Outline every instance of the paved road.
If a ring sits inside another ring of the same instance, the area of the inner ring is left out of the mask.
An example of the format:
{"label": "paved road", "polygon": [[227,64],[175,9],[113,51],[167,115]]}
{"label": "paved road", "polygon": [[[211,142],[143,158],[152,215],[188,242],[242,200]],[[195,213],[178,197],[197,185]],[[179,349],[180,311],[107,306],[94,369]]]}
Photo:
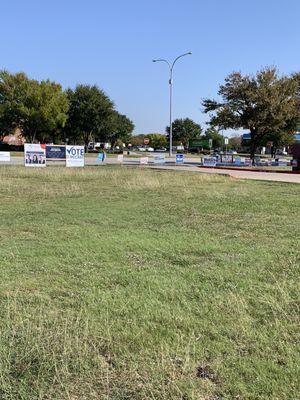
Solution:
{"label": "paved road", "polygon": [[[169,160],[166,158],[167,163],[164,165],[154,165],[151,161],[148,166],[143,166],[145,167],[158,169],[182,171],[186,171],[200,173],[211,173],[231,176],[231,177],[239,179],[246,179],[257,180],[272,181],[292,183],[296,183],[300,184],[300,174],[277,173],[271,172],[256,172],[236,170],[219,169],[209,168],[199,168],[197,165],[197,159],[193,158],[187,158],[184,165],[181,166],[175,165],[174,160]],[[128,158],[124,157],[124,165],[133,166],[139,166],[139,158]],[[23,165],[24,161],[23,157],[16,156],[11,158],[10,165]],[[86,157],[86,165],[93,166],[98,165],[96,157]],[[117,164],[117,158],[109,157],[106,160],[105,164]],[[7,165],[7,163],[0,163],[0,165],[3,164]],[[64,165],[64,161],[59,164]]]}

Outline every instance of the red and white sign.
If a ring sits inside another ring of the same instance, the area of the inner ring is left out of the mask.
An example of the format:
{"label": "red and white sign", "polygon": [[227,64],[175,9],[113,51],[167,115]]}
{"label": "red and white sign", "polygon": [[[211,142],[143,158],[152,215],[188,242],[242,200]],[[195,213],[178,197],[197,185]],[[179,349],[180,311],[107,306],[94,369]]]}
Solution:
{"label": "red and white sign", "polygon": [[149,157],[141,157],[140,160],[140,164],[143,165],[149,164],[148,163],[149,159],[147,158]]}
{"label": "red and white sign", "polygon": [[44,144],[33,144],[25,143],[24,148],[25,163],[25,167],[46,167],[46,145]]}
{"label": "red and white sign", "polygon": [[150,143],[150,139],[148,138],[144,138],[144,145],[148,145]]}

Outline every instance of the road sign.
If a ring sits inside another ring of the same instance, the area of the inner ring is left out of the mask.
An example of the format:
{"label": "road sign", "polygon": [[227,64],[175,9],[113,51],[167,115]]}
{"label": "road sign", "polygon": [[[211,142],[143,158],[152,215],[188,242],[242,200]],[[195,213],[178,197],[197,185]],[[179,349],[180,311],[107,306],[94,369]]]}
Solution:
{"label": "road sign", "polygon": [[144,138],[144,145],[148,145],[150,143],[150,139],[148,138]]}
{"label": "road sign", "polygon": [[230,139],[226,138],[224,140],[225,145],[228,145],[229,144],[229,140]]}

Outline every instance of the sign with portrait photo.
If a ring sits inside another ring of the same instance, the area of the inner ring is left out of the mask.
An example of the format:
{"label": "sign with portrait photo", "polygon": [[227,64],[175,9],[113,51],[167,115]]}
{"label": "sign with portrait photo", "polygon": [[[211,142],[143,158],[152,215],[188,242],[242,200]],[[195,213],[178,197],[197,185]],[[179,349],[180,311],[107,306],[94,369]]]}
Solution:
{"label": "sign with portrait photo", "polygon": [[46,145],[44,144],[31,144],[25,143],[24,146],[24,157],[25,167],[46,167]]}

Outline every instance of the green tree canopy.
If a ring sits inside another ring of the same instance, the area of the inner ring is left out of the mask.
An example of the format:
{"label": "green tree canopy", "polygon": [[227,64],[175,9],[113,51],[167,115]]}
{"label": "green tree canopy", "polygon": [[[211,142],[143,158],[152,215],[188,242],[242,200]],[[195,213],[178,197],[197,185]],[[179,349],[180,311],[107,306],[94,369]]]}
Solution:
{"label": "green tree canopy", "polygon": [[10,74],[8,71],[0,71],[0,129],[3,131],[9,131],[17,127],[21,129],[26,137],[31,141],[40,141],[55,140],[55,137],[59,134],[59,130],[64,126],[67,119],[68,105],[68,101],[59,84],[48,80],[39,82],[39,81],[30,79],[23,73]]}
{"label": "green tree canopy", "polygon": [[237,135],[229,138],[229,146],[235,150],[237,151],[241,151],[242,147],[242,137],[241,135]]}
{"label": "green tree canopy", "polygon": [[167,147],[168,141],[167,136],[162,134],[156,133],[151,133],[145,136],[146,137],[150,139],[150,141],[149,145],[154,148],[163,148]]}
{"label": "green tree canopy", "polygon": [[106,141],[111,134],[115,126],[114,113],[114,105],[111,99],[100,89],[94,85],[80,85],[82,84],[76,86],[75,90],[69,89],[66,91],[69,102],[69,117],[66,126],[65,135],[73,139],[73,142],[82,140],[86,147],[89,141],[93,139],[101,141]]}
{"label": "green tree canopy", "polygon": [[107,136],[107,140],[109,140],[113,148],[117,142],[117,141],[121,141],[121,142],[126,144],[127,146],[130,142],[132,137],[132,132],[134,129],[134,125],[132,121],[125,115],[118,113],[120,112],[114,111],[111,117],[112,118],[111,125],[111,133]]}
{"label": "green tree canopy", "polygon": [[141,134],[137,135],[133,135],[130,140],[130,144],[133,146],[142,146],[143,144],[144,138],[148,136],[147,135]]}
{"label": "green tree canopy", "polygon": [[205,139],[212,139],[212,144],[213,148],[220,148],[223,146],[224,142],[223,136],[222,136],[216,128],[212,127],[211,127],[207,129],[206,129],[205,133],[203,137]]}
{"label": "green tree canopy", "polygon": [[225,84],[221,85],[218,93],[221,97],[222,101],[218,101],[207,99],[203,100],[204,111],[211,114],[211,125],[223,129],[232,128],[236,129],[241,128],[249,129],[251,134],[251,147],[250,154],[252,159],[254,158],[256,146],[264,145],[267,139],[273,134],[277,135],[281,132],[285,132],[292,135],[297,125],[299,117],[299,103],[298,90],[299,86],[295,77],[279,77],[275,68],[265,68],[253,76],[248,75],[242,76],[240,72],[235,72],[229,75],[225,80]]}
{"label": "green tree canopy", "polygon": [[[202,132],[202,129],[200,125],[196,123],[192,120],[188,118],[184,118],[186,119],[177,119],[173,122],[172,126],[172,130],[173,140],[174,144],[178,143],[178,144],[182,143],[186,148],[188,145],[189,139],[195,138],[200,136]],[[169,125],[166,129],[166,131],[169,138],[170,131],[170,129]]]}

